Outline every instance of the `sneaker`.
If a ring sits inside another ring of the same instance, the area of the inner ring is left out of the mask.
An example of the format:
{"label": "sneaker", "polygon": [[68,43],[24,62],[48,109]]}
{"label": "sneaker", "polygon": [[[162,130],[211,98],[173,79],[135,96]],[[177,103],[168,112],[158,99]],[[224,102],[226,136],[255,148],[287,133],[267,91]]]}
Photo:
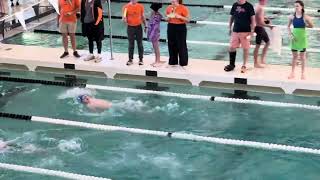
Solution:
{"label": "sneaker", "polygon": [[85,61],[90,61],[95,59],[94,55],[93,54],[89,54],[84,60]]}
{"label": "sneaker", "polygon": [[66,57],[70,54],[68,52],[64,52],[60,57],[61,59]]}
{"label": "sneaker", "polygon": [[131,60],[129,60],[126,65],[129,66],[133,64],[133,61]]}
{"label": "sneaker", "polygon": [[81,57],[76,50],[75,52],[74,50],[73,55],[74,57],[79,58]]}
{"label": "sneaker", "polygon": [[99,54],[96,56],[95,63],[98,63],[102,61],[102,58],[100,54]]}
{"label": "sneaker", "polygon": [[141,59],[139,62],[139,65],[144,65],[143,61]]}

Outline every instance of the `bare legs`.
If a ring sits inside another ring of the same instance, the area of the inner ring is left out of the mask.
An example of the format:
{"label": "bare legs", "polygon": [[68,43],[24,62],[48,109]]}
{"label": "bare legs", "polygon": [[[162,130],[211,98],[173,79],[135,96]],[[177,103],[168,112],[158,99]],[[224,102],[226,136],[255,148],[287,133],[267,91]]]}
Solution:
{"label": "bare legs", "polygon": [[67,52],[68,52],[68,34],[66,33],[64,33],[62,34],[63,38],[63,43],[64,51]]}
{"label": "bare legs", "polygon": [[160,52],[159,43],[157,40],[156,42],[152,42],[153,47],[155,55],[155,63],[153,63],[150,65],[154,67],[158,67],[160,66],[164,63],[166,62],[164,61],[160,61]]}
{"label": "bare legs", "polygon": [[[289,79],[294,79],[295,77],[295,71],[297,64],[299,53],[297,52],[292,52],[293,56],[292,63],[292,69],[290,74],[288,78]],[[306,58],[306,52],[300,52],[301,69],[301,80],[305,80],[306,79],[305,74]]]}
{"label": "bare legs", "polygon": [[266,64],[266,57],[267,53],[270,43],[268,43],[270,42],[266,43],[262,51],[261,57],[261,61],[260,63],[258,59],[259,53],[260,45],[257,44],[254,51],[254,67],[257,68],[263,68],[262,64]]}

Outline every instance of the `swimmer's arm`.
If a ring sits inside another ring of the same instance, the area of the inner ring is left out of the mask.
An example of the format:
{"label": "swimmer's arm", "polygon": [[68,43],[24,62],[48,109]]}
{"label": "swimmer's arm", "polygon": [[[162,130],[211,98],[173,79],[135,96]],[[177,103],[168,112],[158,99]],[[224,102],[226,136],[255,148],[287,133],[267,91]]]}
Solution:
{"label": "swimmer's arm", "polygon": [[288,32],[288,34],[291,38],[292,34],[291,27],[293,19],[293,18],[292,14],[290,17],[289,15],[289,21],[287,26]]}
{"label": "swimmer's arm", "polygon": [[96,112],[97,110],[95,106],[91,105],[87,105],[87,109],[88,108],[92,111]]}
{"label": "swimmer's arm", "polygon": [[305,18],[307,28],[313,28],[314,26],[314,24],[310,16],[306,15],[305,15],[304,19]]}

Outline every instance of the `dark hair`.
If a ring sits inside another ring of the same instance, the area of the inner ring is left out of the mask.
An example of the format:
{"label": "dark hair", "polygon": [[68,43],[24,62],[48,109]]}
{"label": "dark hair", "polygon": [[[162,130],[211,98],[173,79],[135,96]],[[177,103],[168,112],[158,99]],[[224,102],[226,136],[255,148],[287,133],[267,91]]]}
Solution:
{"label": "dark hair", "polygon": [[303,1],[299,0],[295,1],[295,3],[299,4],[302,8],[302,16],[304,16],[305,10],[304,9],[304,5]]}
{"label": "dark hair", "polygon": [[183,4],[183,0],[179,0],[179,4]]}
{"label": "dark hair", "polygon": [[159,9],[162,8],[162,4],[160,3],[152,3],[150,7],[153,11],[158,12]]}

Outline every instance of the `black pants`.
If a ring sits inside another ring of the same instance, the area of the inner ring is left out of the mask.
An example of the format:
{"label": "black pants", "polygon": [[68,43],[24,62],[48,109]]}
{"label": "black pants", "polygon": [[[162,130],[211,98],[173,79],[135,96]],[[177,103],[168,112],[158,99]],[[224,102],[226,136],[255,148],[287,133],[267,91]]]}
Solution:
{"label": "black pants", "polygon": [[[89,44],[89,50],[90,54],[93,54],[94,44],[94,40],[90,38],[88,38]],[[96,41],[98,54],[101,54],[102,48],[102,42],[100,41]]]}
{"label": "black pants", "polygon": [[139,59],[141,62],[143,59],[143,51],[144,53],[143,46],[143,33],[142,26],[140,25],[138,26],[128,26],[127,28],[127,32],[129,44],[128,50],[129,52],[129,60],[133,60],[133,59],[134,50],[135,46],[134,42],[136,39],[138,47]]}
{"label": "black pants", "polygon": [[167,32],[168,45],[169,55],[169,65],[177,65],[178,63],[178,56],[179,58],[179,62],[180,66],[187,66],[188,64],[188,52],[186,40],[187,36],[187,31],[186,24],[170,24],[169,22]]}

